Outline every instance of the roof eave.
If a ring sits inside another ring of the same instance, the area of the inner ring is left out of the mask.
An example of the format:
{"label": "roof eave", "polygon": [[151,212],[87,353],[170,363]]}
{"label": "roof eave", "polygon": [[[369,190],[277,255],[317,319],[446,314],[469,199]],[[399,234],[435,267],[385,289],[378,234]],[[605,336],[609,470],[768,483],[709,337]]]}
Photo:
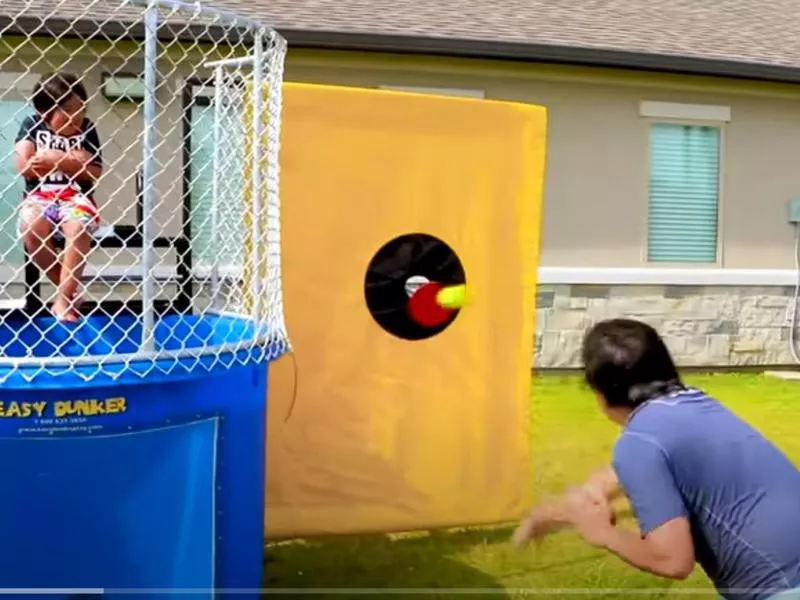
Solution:
{"label": "roof eave", "polygon": [[[668,55],[571,46],[410,35],[392,35],[372,33],[344,32],[277,27],[290,46],[318,49],[434,55],[456,57],[548,63],[734,78],[784,83],[800,83],[800,68],[749,62],[715,60],[675,55]],[[141,38],[144,30],[140,24],[105,22],[102,31],[98,31],[96,24],[89,21],[61,21],[52,19],[47,22],[47,32],[51,35],[66,35],[87,38],[96,36]],[[31,35],[31,31],[44,33],[39,20],[0,15],[0,30],[5,35]],[[225,37],[225,31],[214,32],[210,27],[192,27],[179,30],[193,39],[205,37],[214,38]],[[165,30],[164,34],[173,38],[177,32]]]}
{"label": "roof eave", "polygon": [[712,76],[786,83],[800,83],[800,69],[790,67],[744,62],[706,59],[673,55],[663,55],[593,48],[498,41],[468,40],[453,38],[337,32],[316,30],[280,28],[280,33],[287,39],[289,46],[318,49],[416,54],[576,65],[581,66],[641,70],[655,72]]}

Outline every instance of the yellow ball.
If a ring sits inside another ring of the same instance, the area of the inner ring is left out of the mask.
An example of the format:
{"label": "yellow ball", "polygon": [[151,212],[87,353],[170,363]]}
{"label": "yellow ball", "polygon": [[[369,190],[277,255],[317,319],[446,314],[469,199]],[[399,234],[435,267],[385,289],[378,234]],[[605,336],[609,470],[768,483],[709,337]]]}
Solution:
{"label": "yellow ball", "polygon": [[454,310],[462,308],[466,300],[466,285],[462,284],[461,285],[449,286],[440,290],[437,295],[437,303],[441,306],[445,308]]}

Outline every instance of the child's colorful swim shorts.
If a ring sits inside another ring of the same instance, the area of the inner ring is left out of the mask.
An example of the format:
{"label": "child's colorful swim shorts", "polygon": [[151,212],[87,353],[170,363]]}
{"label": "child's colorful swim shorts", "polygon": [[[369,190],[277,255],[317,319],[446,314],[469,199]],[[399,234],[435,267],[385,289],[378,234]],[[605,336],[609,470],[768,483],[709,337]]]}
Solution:
{"label": "child's colorful swim shorts", "polygon": [[20,206],[20,217],[18,223],[18,228],[21,233],[28,227],[32,219],[41,215],[53,225],[55,238],[63,240],[63,235],[60,230],[63,221],[79,221],[83,224],[87,232],[94,233],[99,225],[99,217],[96,205],[93,200],[69,185],[57,188],[39,189],[27,195]]}

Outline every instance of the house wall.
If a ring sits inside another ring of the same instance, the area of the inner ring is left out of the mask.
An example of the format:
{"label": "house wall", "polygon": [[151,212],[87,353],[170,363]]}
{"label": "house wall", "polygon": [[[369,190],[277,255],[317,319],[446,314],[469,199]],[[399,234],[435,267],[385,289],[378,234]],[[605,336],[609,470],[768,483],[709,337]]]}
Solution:
{"label": "house wall", "polygon": [[787,223],[787,199],[800,194],[800,172],[795,168],[796,156],[800,155],[800,88],[689,77],[644,75],[603,70],[467,61],[296,52],[290,55],[286,76],[287,80],[373,87],[395,85],[483,91],[487,99],[521,101],[547,106],[549,115],[549,139],[545,220],[543,226],[542,266],[622,268],[648,267],[643,251],[646,242],[649,121],[639,116],[641,100],[730,106],[732,119],[725,127],[721,229],[723,268],[793,268],[793,229]]}
{"label": "house wall", "polygon": [[[0,100],[24,100],[29,97],[41,73],[59,70],[81,74],[88,93],[87,114],[96,125],[103,145],[104,174],[98,185],[96,195],[103,219],[111,224],[136,224],[136,178],[142,155],[141,141],[143,128],[142,111],[136,103],[108,100],[101,94],[102,74],[114,72],[139,74],[142,68],[141,55],[137,46],[127,43],[110,48],[108,44],[94,44],[63,41],[48,48],[44,40],[23,40],[10,38],[8,46],[13,52],[1,51]],[[157,200],[154,215],[156,235],[175,235],[180,233],[180,212],[183,182],[182,72],[190,73],[190,59],[177,60],[177,69],[159,86],[156,128],[159,150],[157,158],[159,165],[155,183]],[[89,263],[97,270],[102,265],[116,265],[118,270],[133,269],[140,259],[136,251],[116,250],[96,250]],[[4,281],[21,279],[21,270],[18,258],[0,265],[0,276]],[[19,199],[6,194],[2,199],[2,220],[14,218],[14,208]],[[13,140],[4,138],[0,152],[3,162],[10,164],[13,150]],[[160,253],[157,260],[163,267],[174,263],[174,256]],[[8,246],[8,240],[2,240],[1,247]]]}
{"label": "house wall", "polygon": [[537,296],[537,329],[534,364],[538,368],[580,368],[580,344],[586,329],[596,320],[622,316],[642,320],[657,328],[663,336],[675,359],[681,366],[700,367],[769,365],[789,365],[795,363],[790,350],[789,330],[790,317],[789,304],[793,299],[791,286],[709,286],[673,285],[599,285],[541,284]]}
{"label": "house wall", "polygon": [[[681,365],[701,366],[772,365],[793,363],[788,340],[794,273],[794,228],[787,223],[787,200],[800,194],[800,172],[795,166],[800,150],[800,88],[789,86],[706,78],[498,62],[299,51],[289,55],[287,80],[370,87],[387,86],[427,88],[544,105],[549,109],[549,143],[540,276],[535,364],[543,368],[570,368],[579,366],[580,341],[587,326],[599,319],[620,316],[638,317],[660,328]],[[649,120],[639,115],[642,101],[721,106],[730,108],[731,120],[723,126],[718,263],[706,265],[654,265],[646,263]]]}
{"label": "house wall", "polygon": [[[137,177],[142,158],[143,112],[138,103],[121,100],[108,100],[102,93],[103,76],[108,73],[138,75],[143,69],[141,44],[117,41],[113,44],[62,39],[55,43],[45,38],[24,38],[6,37],[0,53],[0,101],[27,101],[42,72],[65,71],[80,74],[88,93],[87,114],[97,127],[103,146],[104,174],[98,184],[96,197],[103,220],[108,224],[133,225],[137,223]],[[201,66],[206,61],[230,57],[231,49],[194,46],[187,50],[174,43],[159,47],[159,63],[164,71],[158,87],[155,127],[157,172],[155,179],[155,209],[152,214],[155,236],[175,236],[182,233],[184,181],[184,96],[187,78],[210,74],[210,70],[202,71]],[[14,225],[20,194],[15,190],[7,190],[0,197],[0,305],[15,305],[24,297],[23,258]],[[141,253],[138,249],[97,249],[90,254],[86,275],[108,274],[112,279],[95,279],[87,292],[89,297],[124,299],[137,297],[138,285],[113,283],[121,275],[134,281],[142,276]],[[164,280],[174,275],[177,258],[174,250],[158,248],[154,253],[156,273]],[[2,128],[0,143],[0,158],[7,170],[12,170],[15,127],[9,125]],[[163,281],[156,292],[163,297],[171,297],[175,290]],[[42,291],[46,298],[54,291],[46,284]],[[4,110],[3,117],[7,121],[11,116]]]}
{"label": "house wall", "polygon": [[[490,99],[529,102],[549,107],[549,148],[540,278],[536,363],[543,367],[577,367],[580,338],[585,327],[598,318],[634,315],[659,325],[683,365],[789,364],[787,311],[794,282],[794,230],[786,221],[786,201],[800,192],[800,171],[794,166],[800,151],[800,90],[793,86],[729,80],[485,61],[292,50],[289,55],[285,78],[292,81],[373,87],[402,86],[468,91]],[[719,262],[711,265],[654,267],[646,262],[648,158],[648,121],[639,115],[642,100],[731,107],[731,120],[724,125]],[[134,223],[134,177],[140,154],[141,117],[137,106],[123,103],[111,104],[97,93],[88,109],[107,141],[106,162],[114,165],[99,187],[103,213],[112,222]],[[160,89],[158,208],[156,219],[160,235],[177,233],[183,174],[181,101],[184,79],[203,56],[184,56]],[[74,54],[68,49],[47,61],[83,73],[89,88],[98,91],[103,70],[136,72],[142,66],[115,53]],[[25,95],[35,76],[8,92],[10,77],[42,52],[30,47],[3,64],[0,93]],[[136,262],[135,255],[121,253],[101,259],[125,266]]]}
{"label": "house wall", "polygon": [[[0,99],[28,97],[41,73],[59,70],[81,74],[90,97],[87,107],[88,116],[96,123],[103,145],[104,159],[107,169],[98,186],[98,200],[102,206],[104,216],[111,222],[135,223],[135,176],[141,159],[143,120],[140,108],[136,103],[108,100],[100,93],[103,73],[140,73],[143,67],[140,48],[136,45],[118,43],[112,48],[108,44],[60,42],[50,49],[43,45],[47,42],[36,40],[19,41],[10,57],[7,52],[0,54],[3,70],[0,80]],[[180,230],[174,216],[175,206],[180,204],[181,188],[183,134],[182,125],[182,74],[190,74],[193,66],[203,59],[198,51],[195,57],[188,56],[170,64],[171,72],[160,84],[158,90],[158,117],[156,123],[156,136],[159,143],[159,168],[156,183],[159,201],[155,220],[164,234],[175,234]],[[3,149],[2,154],[7,155],[9,150]],[[10,40],[9,46],[13,46],[15,40]]]}

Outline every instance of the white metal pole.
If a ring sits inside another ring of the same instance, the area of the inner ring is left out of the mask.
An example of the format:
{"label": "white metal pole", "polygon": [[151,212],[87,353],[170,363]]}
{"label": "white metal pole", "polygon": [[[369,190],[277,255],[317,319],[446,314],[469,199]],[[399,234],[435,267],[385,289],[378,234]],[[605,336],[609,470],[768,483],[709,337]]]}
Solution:
{"label": "white metal pole", "polygon": [[212,184],[212,208],[211,217],[212,239],[211,248],[212,256],[211,283],[212,300],[211,305],[214,310],[219,310],[220,294],[220,278],[219,274],[220,256],[220,227],[219,218],[221,155],[222,126],[223,74],[223,66],[219,65],[215,68],[213,108],[214,112],[213,149]]}
{"label": "white metal pole", "polygon": [[143,141],[142,172],[142,250],[141,261],[143,272],[141,292],[143,306],[142,323],[142,351],[147,352],[153,351],[155,347],[154,329],[155,325],[155,283],[154,214],[156,203],[156,193],[155,182],[157,165],[155,153],[156,145],[157,94],[158,78],[157,70],[158,48],[158,0],[149,0],[144,19],[145,32],[144,57]]}
{"label": "white metal pole", "polygon": [[203,66],[206,68],[216,68],[221,66],[234,67],[249,66],[253,64],[254,58],[253,56],[242,56],[244,57],[239,57],[205,62]]}
{"label": "white metal pole", "polygon": [[253,121],[254,141],[252,150],[253,168],[252,242],[253,277],[251,285],[254,304],[253,309],[253,317],[256,322],[261,320],[261,247],[262,242],[260,228],[261,223],[262,177],[261,169],[263,150],[261,146],[264,131],[262,98],[264,81],[263,77],[264,65],[264,32],[260,27],[255,34],[253,62]]}

